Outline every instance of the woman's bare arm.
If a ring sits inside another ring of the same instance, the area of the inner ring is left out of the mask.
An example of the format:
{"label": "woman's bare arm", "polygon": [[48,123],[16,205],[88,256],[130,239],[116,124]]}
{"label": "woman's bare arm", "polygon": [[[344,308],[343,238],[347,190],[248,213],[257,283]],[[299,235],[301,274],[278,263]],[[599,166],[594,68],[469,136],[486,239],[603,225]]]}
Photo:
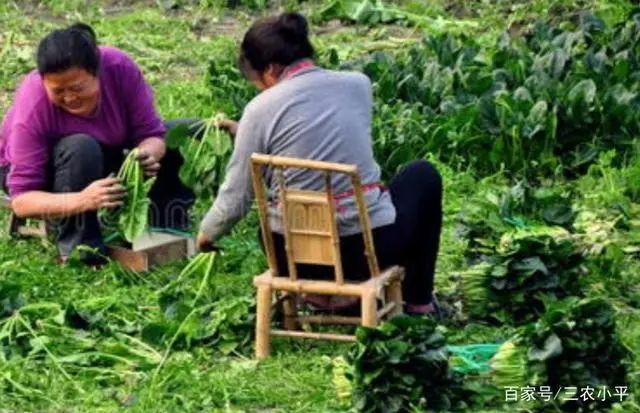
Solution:
{"label": "woman's bare arm", "polygon": [[11,205],[14,212],[20,218],[32,218],[53,219],[76,215],[84,212],[97,210],[101,208],[113,208],[121,205],[126,195],[126,190],[115,177],[109,177],[94,182],[82,191],[66,193],[53,193],[42,191],[30,191],[13,198]]}

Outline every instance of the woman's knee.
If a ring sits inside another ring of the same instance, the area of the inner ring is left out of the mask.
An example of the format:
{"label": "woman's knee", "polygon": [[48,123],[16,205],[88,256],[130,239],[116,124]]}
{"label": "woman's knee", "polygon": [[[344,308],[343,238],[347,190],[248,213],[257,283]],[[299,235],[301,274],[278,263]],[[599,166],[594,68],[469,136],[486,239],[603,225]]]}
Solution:
{"label": "woman's knee", "polygon": [[102,148],[96,139],[87,134],[73,134],[62,139],[54,146],[54,162],[57,167],[59,163],[65,162],[71,160],[79,160],[95,164],[97,160],[102,160]]}
{"label": "woman's knee", "polygon": [[203,124],[203,120],[199,118],[178,118],[180,119],[165,120],[164,124],[168,134],[173,128],[180,127],[187,127],[187,135],[195,137],[199,140],[202,136],[204,131]]}
{"label": "woman's knee", "polygon": [[426,186],[430,194],[437,193],[442,193],[443,187],[443,182],[440,174],[433,164],[425,160],[415,160],[407,165],[405,171],[411,181],[415,182],[416,188],[422,186]]}
{"label": "woman's knee", "polygon": [[74,134],[66,137],[60,140],[55,146],[53,152],[53,166],[55,177],[54,186],[60,187],[61,181],[66,181],[62,184],[66,190],[80,190],[87,184],[103,177],[104,167],[104,162],[102,148],[96,139],[86,134]]}

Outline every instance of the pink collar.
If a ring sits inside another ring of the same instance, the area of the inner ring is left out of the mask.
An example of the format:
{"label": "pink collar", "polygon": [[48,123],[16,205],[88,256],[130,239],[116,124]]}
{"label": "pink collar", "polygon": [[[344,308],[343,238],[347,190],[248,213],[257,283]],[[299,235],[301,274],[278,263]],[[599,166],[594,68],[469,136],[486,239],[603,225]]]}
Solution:
{"label": "pink collar", "polygon": [[294,75],[302,70],[309,68],[311,68],[315,66],[313,62],[309,60],[303,60],[290,67],[284,74],[281,80],[285,80],[290,78]]}

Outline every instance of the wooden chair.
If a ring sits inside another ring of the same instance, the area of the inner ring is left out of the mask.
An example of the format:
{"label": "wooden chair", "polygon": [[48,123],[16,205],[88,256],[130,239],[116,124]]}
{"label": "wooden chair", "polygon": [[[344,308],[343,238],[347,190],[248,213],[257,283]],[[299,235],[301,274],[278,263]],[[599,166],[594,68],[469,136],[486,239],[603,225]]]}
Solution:
{"label": "wooden chair", "polygon": [[[368,212],[363,199],[363,190],[356,166],[258,154],[253,154],[251,169],[254,191],[258,203],[262,235],[270,270],[254,278],[254,285],[257,289],[256,358],[265,358],[270,354],[270,336],[279,336],[327,340],[350,341],[356,340],[354,335],[299,331],[300,324],[343,324],[375,326],[384,318],[401,313],[403,304],[401,284],[405,270],[397,265],[380,271],[376,257]],[[364,244],[364,251],[371,277],[365,281],[355,282],[345,281],[341,262],[340,247],[331,177],[335,173],[349,175],[357,203]],[[282,211],[285,247],[288,264],[288,276],[279,275],[272,234],[267,213],[267,200],[262,168],[271,167],[279,189],[279,203]],[[297,298],[299,294],[339,295],[360,298],[361,317],[353,317],[330,315],[298,315]],[[286,188],[283,171],[290,168],[314,170],[325,174],[326,186],[325,191],[306,191]],[[332,266],[336,277],[331,281],[303,279],[296,269],[296,263]],[[284,316],[284,329],[271,329],[271,320],[274,292],[277,298],[275,304],[282,304]],[[378,309],[378,300],[383,303]]]}
{"label": "wooden chair", "polygon": [[0,193],[0,207],[5,208],[9,210],[8,228],[7,230],[9,235],[13,237],[18,236],[45,238],[47,235],[46,224],[44,220],[38,220],[38,227],[32,227],[28,225],[25,219],[17,217],[11,208],[11,199],[7,196]]}

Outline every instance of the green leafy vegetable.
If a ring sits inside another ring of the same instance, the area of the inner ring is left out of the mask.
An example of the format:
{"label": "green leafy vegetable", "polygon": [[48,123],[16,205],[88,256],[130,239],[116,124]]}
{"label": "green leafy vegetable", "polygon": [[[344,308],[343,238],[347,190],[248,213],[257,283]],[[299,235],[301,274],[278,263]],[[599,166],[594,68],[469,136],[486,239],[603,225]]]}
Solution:
{"label": "green leafy vegetable", "polygon": [[[615,310],[604,298],[580,299],[576,297],[571,297],[564,300],[549,301],[545,312],[537,322],[521,328],[514,337],[503,345],[493,360],[492,381],[499,387],[549,386],[553,395],[567,386],[566,382],[579,389],[590,387],[596,389],[606,386],[612,388],[620,383],[627,383],[627,361],[630,356],[629,350],[621,343],[616,333]],[[577,398],[573,401],[568,398],[558,398],[552,403],[563,411],[602,411],[613,403],[613,398]],[[538,400],[531,407],[544,408],[544,401]]]}
{"label": "green leafy vegetable", "polygon": [[150,178],[145,181],[144,171],[140,164],[136,159],[137,150],[135,149],[128,154],[119,171],[117,176],[121,180],[127,191],[127,197],[119,213],[118,224],[118,228],[121,233],[128,242],[132,242],[146,231],[148,224],[150,200],[148,196],[155,182],[155,177]]}
{"label": "green leafy vegetable", "polygon": [[357,333],[357,346],[350,352],[347,361],[350,366],[346,373],[351,382],[355,407],[358,411],[369,412],[405,412],[415,408],[442,409],[447,410],[457,408],[460,400],[455,397],[464,397],[457,377],[449,368],[449,354],[447,350],[445,338],[436,329],[436,322],[432,319],[401,315],[383,323],[377,328],[359,327]]}

